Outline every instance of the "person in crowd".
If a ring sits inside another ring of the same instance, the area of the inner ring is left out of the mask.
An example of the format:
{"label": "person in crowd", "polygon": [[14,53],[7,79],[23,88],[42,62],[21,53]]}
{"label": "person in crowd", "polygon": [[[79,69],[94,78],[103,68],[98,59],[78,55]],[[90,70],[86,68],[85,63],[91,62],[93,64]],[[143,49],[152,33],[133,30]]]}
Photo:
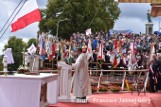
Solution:
{"label": "person in crowd", "polygon": [[126,68],[127,68],[128,60],[126,53],[124,53],[121,55],[119,67]]}
{"label": "person in crowd", "polygon": [[157,79],[156,87],[156,91],[159,90],[161,90],[161,53],[158,53],[157,56],[157,60],[154,62],[153,67],[154,75],[156,75]]}
{"label": "person in crowd", "polygon": [[155,63],[157,59],[156,60],[156,55],[153,55],[153,59],[149,62],[148,67],[149,65],[149,72],[150,70],[149,75],[149,85],[150,85],[149,89],[150,87],[149,91],[153,93],[155,92],[155,86],[157,82],[156,73],[156,71],[155,73],[153,69],[155,69],[155,64],[153,63]]}
{"label": "person in crowd", "polygon": [[98,40],[95,38],[92,42],[92,49],[95,50],[96,50],[98,44]]}

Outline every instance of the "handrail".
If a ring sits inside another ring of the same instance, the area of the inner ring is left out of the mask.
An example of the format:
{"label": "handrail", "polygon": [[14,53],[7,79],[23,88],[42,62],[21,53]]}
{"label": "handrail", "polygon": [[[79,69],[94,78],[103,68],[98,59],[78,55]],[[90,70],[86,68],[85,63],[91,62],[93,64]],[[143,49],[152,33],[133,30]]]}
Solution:
{"label": "handrail", "polygon": [[[97,86],[98,90],[100,86],[102,80],[101,79],[103,75],[103,72],[123,72],[122,79],[120,83],[123,85],[121,85],[121,89],[123,92],[125,84],[125,80],[127,76],[127,72],[146,72],[146,76],[145,79],[146,77],[144,84],[144,88],[148,87],[147,86],[147,82],[149,74],[148,70],[149,72],[149,69],[145,69],[131,70],[89,70],[91,69],[88,70],[90,74],[91,77],[92,75],[91,76],[92,72],[100,72],[97,77],[98,77],[98,82]],[[37,70],[33,72],[46,73],[58,73],[58,70]],[[72,70],[73,72],[75,71],[73,70]]]}
{"label": "handrail", "polygon": [[[102,70],[104,69],[100,70],[90,70],[90,69],[87,71],[92,72],[90,71],[95,72],[103,72],[101,71],[106,72],[146,72],[144,71],[148,72],[149,70],[150,69],[145,69],[131,70]],[[33,72],[58,72],[58,70],[36,70]],[[74,72],[76,70],[71,70]]]}
{"label": "handrail", "polygon": [[126,71],[131,72],[142,72],[140,71],[144,72],[144,71],[148,72],[150,70],[148,69],[141,69],[137,70],[88,70],[91,71],[95,72],[93,71],[98,72],[104,71],[105,73],[106,71],[109,72],[113,72],[111,71],[115,72],[119,72],[118,71],[122,72],[120,71],[125,72],[125,71],[128,72]]}

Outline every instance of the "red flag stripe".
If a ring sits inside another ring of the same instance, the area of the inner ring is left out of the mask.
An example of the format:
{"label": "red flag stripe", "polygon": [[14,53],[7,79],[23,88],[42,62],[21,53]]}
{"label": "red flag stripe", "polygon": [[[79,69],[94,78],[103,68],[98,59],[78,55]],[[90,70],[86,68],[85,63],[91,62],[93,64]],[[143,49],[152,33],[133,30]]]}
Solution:
{"label": "red flag stripe", "polygon": [[40,14],[40,10],[38,9],[35,10],[19,18],[16,22],[12,23],[11,28],[12,26],[12,32],[16,31],[25,27],[31,24],[31,23],[40,21],[42,19]]}

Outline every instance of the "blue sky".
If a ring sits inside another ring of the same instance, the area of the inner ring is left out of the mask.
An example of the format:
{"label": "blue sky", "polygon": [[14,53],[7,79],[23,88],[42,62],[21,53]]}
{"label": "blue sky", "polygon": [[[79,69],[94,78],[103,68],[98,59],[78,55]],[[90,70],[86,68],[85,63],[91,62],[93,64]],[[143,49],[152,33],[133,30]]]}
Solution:
{"label": "blue sky", "polygon": [[[140,33],[140,32],[144,33],[145,31],[145,24],[147,21],[147,17],[146,15],[147,11],[151,9],[151,8],[150,4],[146,3],[144,4],[134,3],[130,3],[132,4],[126,3],[127,4],[120,3],[119,6],[121,10],[121,13],[118,20],[117,20],[115,24],[114,29],[119,30],[124,30],[129,29],[133,31],[135,33]],[[23,29],[16,32],[12,33],[10,27],[5,34],[0,40],[0,54],[2,54],[2,50],[4,46],[7,42],[9,37],[15,35],[20,38],[23,38],[24,41],[26,41],[31,38],[36,38],[36,34],[38,30],[38,23],[33,23],[35,24],[30,25],[27,27]],[[0,21],[1,19],[0,29],[2,29],[2,27],[5,23],[7,19],[20,0],[0,0],[0,15],[1,13]],[[152,18],[152,20],[154,24],[154,31],[159,29],[159,22],[161,19],[161,17],[156,17],[158,18]],[[47,0],[37,0],[38,2],[39,8],[45,8],[46,4],[47,4]],[[2,34],[3,33],[0,33],[0,37]]]}

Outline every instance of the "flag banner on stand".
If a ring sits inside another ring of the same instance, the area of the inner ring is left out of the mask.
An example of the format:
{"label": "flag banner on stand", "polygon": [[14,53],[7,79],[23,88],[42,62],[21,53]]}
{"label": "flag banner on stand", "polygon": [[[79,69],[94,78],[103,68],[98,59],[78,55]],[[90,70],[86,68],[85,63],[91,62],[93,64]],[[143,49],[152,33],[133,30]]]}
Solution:
{"label": "flag banner on stand", "polygon": [[90,38],[88,42],[87,53],[86,51],[87,56],[87,60],[89,60],[91,56],[92,58],[93,55],[91,42]]}
{"label": "flag banner on stand", "polygon": [[102,42],[101,42],[99,47],[99,51],[98,54],[97,59],[102,59],[104,62],[105,58],[105,55],[104,57],[103,50],[104,46]]}
{"label": "flag banner on stand", "polygon": [[52,60],[55,55],[57,47],[56,43],[53,43],[52,46],[52,52],[49,56],[48,59],[51,60]]}
{"label": "flag banner on stand", "polygon": [[31,55],[35,53],[37,49],[33,43],[27,50],[30,55],[31,53]]}
{"label": "flag banner on stand", "polygon": [[46,58],[45,46],[45,42],[44,37],[43,35],[40,36],[39,45],[39,55],[40,55],[42,60],[44,61]]}
{"label": "flag banner on stand", "polygon": [[120,48],[121,44],[120,46],[120,41],[116,40],[115,39],[113,47],[113,51],[111,55],[110,60],[115,68],[116,67],[119,65],[120,61],[120,57],[119,53],[121,50],[121,46]]}
{"label": "flag banner on stand", "polygon": [[136,61],[135,55],[136,51],[136,44],[133,42],[131,42],[130,45],[129,50],[130,48],[131,60],[131,61],[133,65]]}
{"label": "flag banner on stand", "polygon": [[35,22],[37,22],[41,20],[42,19],[41,16],[40,9],[39,11],[38,5],[36,0],[27,0],[26,2],[20,11],[15,18],[11,25],[12,29],[12,32],[14,32],[20,29],[24,28],[29,25]]}
{"label": "flag banner on stand", "polygon": [[[133,41],[132,43],[131,41],[129,48],[130,51],[128,65],[128,70],[132,70],[136,69],[137,63],[137,61],[135,57],[136,50],[136,46]],[[131,71],[130,73],[132,73]]]}
{"label": "flag banner on stand", "polygon": [[154,61],[153,56],[155,53],[155,51],[154,44],[151,45],[150,54],[149,61],[150,63],[153,59]]}
{"label": "flag banner on stand", "polygon": [[91,28],[90,28],[86,30],[86,35],[88,35],[93,34],[91,32]]}

